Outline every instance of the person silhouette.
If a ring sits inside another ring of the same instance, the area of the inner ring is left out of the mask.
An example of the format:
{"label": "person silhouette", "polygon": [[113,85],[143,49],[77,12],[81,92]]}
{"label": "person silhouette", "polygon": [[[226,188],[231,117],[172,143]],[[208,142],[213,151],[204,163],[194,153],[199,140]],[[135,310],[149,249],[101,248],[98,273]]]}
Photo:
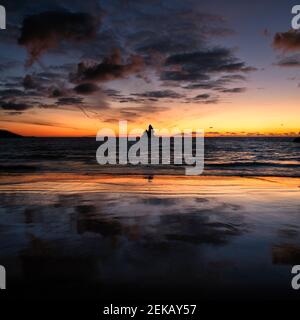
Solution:
{"label": "person silhouette", "polygon": [[146,135],[147,133],[148,138],[152,138],[151,137],[153,134],[154,129],[153,128],[151,124],[150,124],[148,128],[148,130],[146,130]]}

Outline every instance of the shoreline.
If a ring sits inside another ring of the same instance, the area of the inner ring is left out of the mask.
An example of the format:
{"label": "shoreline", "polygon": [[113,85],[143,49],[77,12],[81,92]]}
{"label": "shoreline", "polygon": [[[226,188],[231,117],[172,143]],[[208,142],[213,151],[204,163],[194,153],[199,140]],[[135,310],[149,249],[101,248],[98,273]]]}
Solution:
{"label": "shoreline", "polygon": [[296,177],[262,176],[204,176],[156,175],[152,176],[146,175],[125,175],[105,174],[93,175],[89,174],[83,175],[79,175],[66,173],[62,174],[51,173],[47,174],[0,175],[0,193],[9,192],[44,192],[65,193],[92,192],[120,192],[124,193],[139,192],[157,193],[194,194],[200,191],[205,191],[210,192],[214,189],[221,189],[229,193],[237,189],[264,189],[280,191],[291,189],[300,192],[300,178]]}

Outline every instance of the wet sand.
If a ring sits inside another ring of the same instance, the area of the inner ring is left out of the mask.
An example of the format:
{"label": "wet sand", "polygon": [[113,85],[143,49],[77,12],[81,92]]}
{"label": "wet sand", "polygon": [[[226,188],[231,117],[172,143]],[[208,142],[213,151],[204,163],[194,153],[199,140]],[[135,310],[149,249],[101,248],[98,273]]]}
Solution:
{"label": "wet sand", "polygon": [[300,178],[237,177],[115,176],[100,176],[48,174],[44,175],[1,175],[0,180],[0,263],[7,268],[8,282],[15,298],[105,299],[110,300],[120,298],[145,300],[161,298],[192,298],[197,300],[266,299],[300,299],[299,293],[291,288],[291,267],[300,262]]}

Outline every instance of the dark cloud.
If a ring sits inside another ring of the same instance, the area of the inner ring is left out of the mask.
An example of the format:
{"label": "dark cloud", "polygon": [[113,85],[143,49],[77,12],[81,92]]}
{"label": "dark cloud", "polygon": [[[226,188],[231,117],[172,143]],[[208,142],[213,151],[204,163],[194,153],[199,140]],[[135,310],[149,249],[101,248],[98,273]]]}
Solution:
{"label": "dark cloud", "polygon": [[149,103],[154,103],[159,101],[163,99],[167,99],[164,101],[173,102],[173,100],[178,100],[180,101],[186,97],[185,94],[180,93],[172,90],[161,90],[147,91],[139,93],[132,93],[129,95],[125,95],[121,93],[118,91],[113,90],[112,92],[108,92],[108,96],[115,101],[119,102],[120,103],[132,103],[143,104],[147,106],[145,107],[149,107]]}
{"label": "dark cloud", "polygon": [[8,89],[4,90],[0,90],[0,97],[3,98],[11,98],[9,97],[13,98],[22,96],[26,96],[25,95],[24,91],[17,89]]}
{"label": "dark cloud", "polygon": [[131,55],[124,65],[122,63],[122,59],[120,50],[116,49],[111,55],[107,57],[99,64],[90,64],[83,62],[78,65],[78,69],[76,75],[71,75],[71,79],[76,82],[92,81],[99,82],[121,79],[133,74],[140,72],[144,66],[144,61],[140,56],[136,55]]}
{"label": "dark cloud", "polygon": [[[102,116],[98,110],[109,109],[109,101],[121,103],[126,115],[137,117],[145,115],[152,115],[153,111],[158,111],[158,102],[164,99],[193,103],[217,103],[222,90],[241,87],[240,81],[245,81],[247,72],[254,70],[237,58],[234,50],[213,47],[217,38],[233,34],[223,17],[201,11],[204,7],[195,0],[180,2],[153,0],[149,1],[47,0],[39,0],[39,5],[29,0],[18,0],[8,1],[4,0],[12,13],[10,22],[17,26],[14,30],[14,42],[19,36],[19,44],[27,49],[29,55],[28,66],[51,49],[51,56],[47,56],[43,63],[35,64],[33,73],[14,81],[6,77],[7,90],[0,90],[0,101],[21,101],[37,108],[53,108],[81,110],[87,116],[96,118]],[[137,82],[126,85],[120,82],[109,84],[114,89],[103,89],[105,81],[124,80]],[[195,93],[187,91],[201,89]],[[147,89],[142,88],[147,81]],[[115,112],[113,107],[109,113]],[[103,13],[99,7],[100,1]],[[20,34],[16,35],[17,28]],[[45,102],[42,107],[41,101]]]}
{"label": "dark cloud", "polygon": [[206,100],[210,98],[210,95],[208,94],[200,94],[196,96],[195,95],[194,99],[199,100]]}
{"label": "dark cloud", "polygon": [[[179,6],[175,4],[171,6],[162,2],[157,2],[158,5],[152,4],[151,9],[145,11],[142,6],[132,5],[128,14],[132,17],[131,22],[132,28],[129,35],[127,36],[129,45],[137,52],[146,55],[166,55],[178,53],[188,52],[199,49],[204,46],[207,41],[212,37],[223,37],[234,33],[227,26],[223,17],[199,11],[195,5],[191,11],[191,3],[183,2]],[[118,24],[119,29],[128,31],[124,27],[125,21],[120,17]],[[122,15],[124,13],[120,10],[119,14]],[[145,3],[144,7],[150,6]]]}
{"label": "dark cloud", "polygon": [[225,82],[226,80],[229,84],[229,82],[238,81],[245,81],[246,79],[247,78],[243,75],[239,74],[228,74],[230,75],[226,75],[221,77],[221,81]]}
{"label": "dark cloud", "polygon": [[190,90],[199,89],[216,90],[221,89],[223,84],[223,81],[221,84],[220,81],[216,80],[217,81],[206,81],[198,83],[191,83],[187,85],[181,87],[184,89]]}
{"label": "dark cloud", "polygon": [[10,112],[5,112],[6,115],[14,116],[23,114],[23,112],[21,111],[8,111]]}
{"label": "dark cloud", "polygon": [[28,75],[26,75],[25,78],[24,78],[22,83],[24,88],[27,89],[36,89],[40,87],[38,83],[34,80],[32,76]]}
{"label": "dark cloud", "polygon": [[244,87],[235,87],[237,88],[222,89],[221,92],[226,93],[242,93],[246,91],[246,88]]}
{"label": "dark cloud", "polygon": [[78,97],[62,97],[61,99],[60,97],[56,103],[58,105],[77,105],[82,103],[83,99]]}
{"label": "dark cloud", "polygon": [[221,77],[215,80],[204,81],[193,83],[191,83],[182,87],[182,88],[191,90],[198,89],[214,90],[219,91],[226,90],[226,86],[228,86],[228,85],[236,82],[245,81],[246,79],[243,75],[235,74],[230,74]]}
{"label": "dark cloud", "polygon": [[57,88],[53,88],[50,93],[50,97],[56,98],[64,96],[65,93],[64,90]]}
{"label": "dark cloud", "polygon": [[282,67],[300,67],[300,55],[296,55],[292,56],[283,58],[276,63],[275,65]]}
{"label": "dark cloud", "polygon": [[115,99],[120,103],[144,103],[150,101],[155,102],[159,100],[155,98],[150,98],[146,99],[133,97],[127,96],[123,96],[118,99]]}
{"label": "dark cloud", "polygon": [[286,32],[280,32],[276,33],[273,40],[273,44],[274,48],[283,50],[284,51],[300,51],[300,32],[295,30],[290,30]]}
{"label": "dark cloud", "polygon": [[203,93],[205,94],[200,94],[192,98],[188,98],[183,102],[188,103],[206,104],[217,104],[219,101],[219,97],[217,96],[213,96],[209,94]]}
{"label": "dark cloud", "polygon": [[[22,80],[22,84],[25,90],[36,90],[40,92],[41,93],[46,93],[48,96],[49,90],[50,90],[57,86],[63,86],[65,82],[63,79],[64,74],[63,76],[62,74],[48,71],[44,71],[42,72],[36,73],[29,75],[29,74],[25,76]],[[56,85],[54,86],[53,84],[55,81]]]}
{"label": "dark cloud", "polygon": [[82,83],[75,87],[74,90],[77,94],[87,95],[92,94],[98,91],[99,91],[99,87],[93,83]]}
{"label": "dark cloud", "polygon": [[179,70],[181,71],[166,71],[162,72],[160,78],[162,79],[160,80],[175,81],[193,81],[204,80],[208,80],[210,79],[209,76],[205,75],[206,74],[201,74],[198,72],[196,70],[191,72],[183,70]]}
{"label": "dark cloud", "polygon": [[172,90],[162,90],[160,91],[149,91],[141,93],[137,93],[133,94],[132,95],[140,97],[149,98],[157,98],[155,99],[164,98],[173,98],[171,99],[181,98],[184,96]]}
{"label": "dark cloud", "polygon": [[121,91],[113,89],[104,89],[103,91],[107,96],[112,97],[120,97],[121,95]]}
{"label": "dark cloud", "polygon": [[29,66],[40,57],[43,53],[52,48],[56,48],[60,43],[62,41],[75,41],[73,42],[86,41],[94,37],[95,37],[100,21],[99,17],[95,17],[88,13],[74,13],[66,11],[48,11],[28,16],[24,19],[18,43],[27,48],[29,56],[28,63]]}
{"label": "dark cloud", "polygon": [[147,98],[142,97],[132,96],[121,95],[123,96],[117,97],[114,100],[120,103],[136,103],[143,104],[151,102],[156,102],[160,100],[157,98],[145,97]]}
{"label": "dark cloud", "polygon": [[[178,66],[182,69],[177,72],[180,72],[186,77],[190,76],[190,80],[202,80],[208,77],[212,73],[216,73],[247,72],[252,71],[255,69],[250,67],[246,66],[244,62],[240,62],[233,54],[231,50],[224,48],[216,48],[216,49],[180,54],[172,55],[167,58],[165,64],[167,66]],[[167,80],[173,80],[171,76],[171,78]]]}
{"label": "dark cloud", "polygon": [[[163,37],[158,38],[153,34],[144,42],[146,42],[145,44],[138,47],[137,48],[137,52],[142,53],[147,53],[152,54],[156,52],[158,52],[162,54],[165,54],[177,52],[183,52],[190,49],[191,45],[192,44],[185,40],[187,39],[182,39],[176,38],[177,41],[175,41],[171,42],[166,35],[164,39]],[[148,39],[149,43],[147,43]]]}
{"label": "dark cloud", "polygon": [[191,103],[196,104],[215,104],[219,103],[219,96],[215,94],[203,93],[202,93],[192,97],[185,97],[183,100],[182,98],[182,102],[187,104]]}
{"label": "dark cloud", "polygon": [[[171,55],[166,59],[164,69],[161,73],[161,80],[165,80],[165,85],[172,86],[180,86],[184,89],[191,90],[196,89],[215,90],[221,92],[224,90],[233,90],[226,87],[229,84],[246,80],[244,74],[257,69],[247,66],[245,63],[238,60],[230,49],[222,48],[214,48],[216,49],[204,50],[195,52]],[[212,98],[202,102],[207,103],[218,103],[218,98]],[[197,101],[201,102],[200,99],[188,98],[185,102]]]}
{"label": "dark cloud", "polygon": [[14,111],[18,111],[18,112],[27,110],[33,107],[25,103],[19,103],[12,101],[7,102],[3,101],[1,102],[0,103],[0,109],[5,110]]}
{"label": "dark cloud", "polygon": [[19,86],[19,82],[15,83],[17,82],[4,82],[6,83],[2,83],[1,85],[6,88],[14,88],[18,86]]}

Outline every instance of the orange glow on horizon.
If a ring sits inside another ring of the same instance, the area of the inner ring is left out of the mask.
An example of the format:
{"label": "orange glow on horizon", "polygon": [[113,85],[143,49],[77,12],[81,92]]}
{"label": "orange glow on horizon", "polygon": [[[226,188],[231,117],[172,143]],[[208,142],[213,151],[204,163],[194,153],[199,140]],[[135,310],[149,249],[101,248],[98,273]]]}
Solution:
{"label": "orange glow on horizon", "polygon": [[[159,129],[165,128],[169,130],[176,128],[180,130],[189,129],[193,131],[204,130],[207,137],[224,136],[298,136],[300,129],[299,123],[300,111],[297,101],[283,102],[275,97],[277,101],[266,101],[268,97],[256,97],[245,94],[244,97],[240,97],[230,103],[225,102],[212,105],[182,104],[160,104],[162,111],[143,113],[137,117],[128,120],[128,132],[135,128],[140,128],[143,132],[151,123],[154,128]],[[118,135],[119,124],[117,119],[125,120],[120,111],[132,106],[122,106],[114,105],[108,112],[99,118],[88,117],[78,110],[44,110],[36,109],[35,113],[18,115],[13,118],[2,118],[0,122],[0,128],[25,136],[50,137],[73,137],[96,136],[99,129],[110,128]],[[109,120],[105,121],[106,117],[115,121]]]}

